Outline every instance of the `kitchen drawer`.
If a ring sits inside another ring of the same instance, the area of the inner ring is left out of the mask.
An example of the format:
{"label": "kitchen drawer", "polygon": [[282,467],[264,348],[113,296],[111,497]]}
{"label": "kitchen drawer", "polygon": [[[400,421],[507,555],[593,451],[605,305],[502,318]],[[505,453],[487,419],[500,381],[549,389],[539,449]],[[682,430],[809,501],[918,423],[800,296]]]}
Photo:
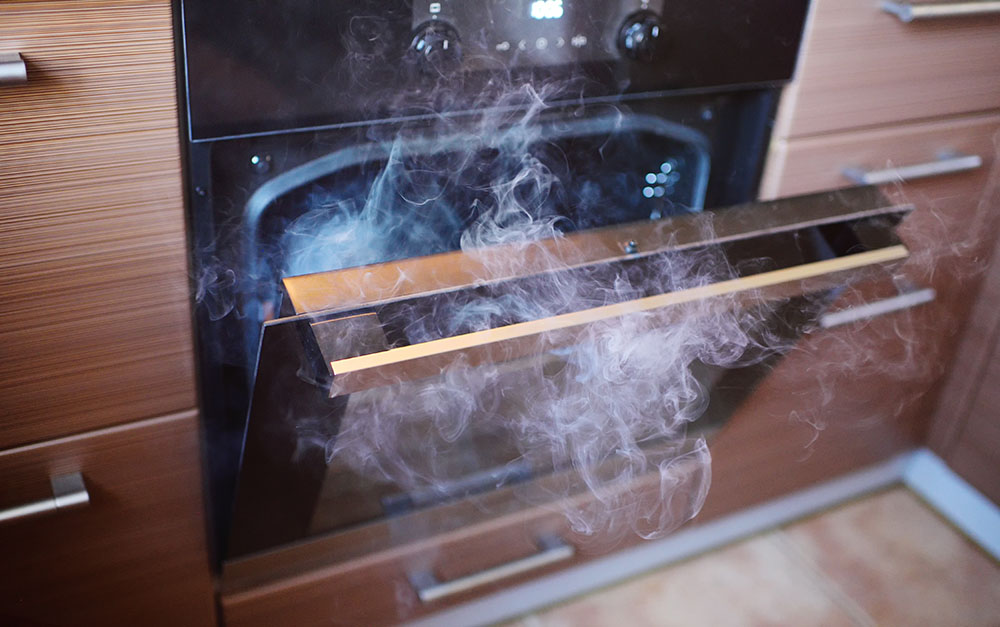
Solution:
{"label": "kitchen drawer", "polygon": [[[225,625],[241,627],[293,624],[299,626],[338,624],[388,625],[415,619],[481,596],[594,559],[643,541],[627,525],[611,524],[592,536],[573,532],[558,504],[528,508],[506,488],[494,491],[478,502],[465,501],[425,510],[375,525],[367,525],[272,553],[264,553],[225,564],[222,582],[222,607]],[[660,474],[654,471],[625,487],[638,498],[660,500]],[[574,507],[602,506],[587,492],[571,499]],[[442,586],[437,588],[421,583],[420,576],[430,573]],[[688,507],[680,490],[668,508]]]}
{"label": "kitchen drawer", "polygon": [[0,449],[191,408],[195,403],[185,228],[179,146],[171,3],[164,0],[132,2],[0,2],[0,52],[21,51],[29,67],[27,84],[0,86],[0,143],[0,278]]}
{"label": "kitchen drawer", "polygon": [[775,134],[784,137],[800,137],[853,128],[889,124],[938,116],[983,111],[1000,107],[1000,14],[922,20],[906,23],[880,9],[877,0],[815,0],[799,62],[796,81],[784,96],[783,113]]}
{"label": "kitchen drawer", "polygon": [[0,2],[0,52],[19,52],[26,61],[28,80],[26,84],[0,86],[0,141],[9,148],[11,144],[142,130],[175,129],[177,113],[171,4],[168,0],[105,0],[82,3],[64,1]]}
{"label": "kitchen drawer", "polygon": [[[981,190],[987,181],[996,153],[995,136],[1000,130],[1000,114],[990,114],[840,133],[821,137],[793,139],[777,139],[772,142],[760,192],[762,200],[846,187],[855,184],[845,174],[845,169],[883,170],[888,168],[932,163],[939,157],[948,153],[979,156],[984,164],[975,170],[926,177],[908,182],[907,187],[914,189],[913,202],[947,200],[958,190],[970,193]],[[887,192],[897,188],[893,185],[886,185]],[[939,198],[935,193],[946,189]]]}
{"label": "kitchen drawer", "polygon": [[[933,281],[936,288],[944,291],[941,300],[957,297],[975,287],[975,277],[983,268],[997,223],[996,211],[986,202],[997,165],[995,140],[1000,132],[1000,115],[994,114],[898,126],[803,139],[779,140],[773,142],[761,190],[762,198],[775,198],[854,185],[844,172],[848,168],[874,172],[927,164],[933,167],[938,158],[952,154],[979,158],[981,165],[971,169],[890,182],[881,187],[894,202],[911,202],[918,208],[901,227],[900,235],[914,252],[907,264],[910,279],[917,281]],[[956,323],[965,317],[950,315],[940,323]]]}
{"label": "kitchen drawer", "polygon": [[0,511],[51,497],[50,478],[80,472],[90,503],[0,522],[0,543],[5,549],[0,565],[0,624],[85,625],[209,625],[214,623],[213,592],[206,552],[196,416],[189,412],[0,452]]}

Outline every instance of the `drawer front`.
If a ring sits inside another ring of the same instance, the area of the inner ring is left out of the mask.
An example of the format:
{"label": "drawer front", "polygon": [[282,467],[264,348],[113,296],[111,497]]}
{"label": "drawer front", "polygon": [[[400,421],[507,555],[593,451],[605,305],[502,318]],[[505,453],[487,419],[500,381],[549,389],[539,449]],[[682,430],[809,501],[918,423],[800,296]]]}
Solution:
{"label": "drawer front", "polygon": [[175,85],[171,2],[163,0],[135,2],[0,2],[0,52],[20,52],[27,64],[28,83],[0,86],[0,141],[5,145],[0,157],[0,288],[0,442],[3,448],[191,408],[195,405],[184,220]]}
{"label": "drawer front", "polygon": [[0,623],[60,625],[209,625],[214,623],[214,601],[205,541],[196,417],[191,412],[7,451],[0,454],[0,511],[10,514],[11,508],[44,501],[53,494],[50,478],[80,473],[90,499],[88,503],[0,522],[0,544],[5,548],[0,570]]}
{"label": "drawer front", "polygon": [[[424,602],[419,598],[416,585],[410,579],[414,574],[432,572],[444,581],[452,581],[544,554],[537,541],[545,535],[556,537],[562,532],[558,519],[550,513],[549,520],[539,520],[531,516],[517,517],[516,521],[491,525],[489,531],[464,529],[462,533],[447,534],[433,543],[419,543],[394,552],[357,560],[341,566],[289,578],[272,584],[243,591],[222,594],[223,622],[232,627],[261,627],[279,624],[293,624],[301,626],[340,624],[347,625],[392,625],[437,611],[497,590],[583,561],[587,558],[575,546],[564,556],[550,563],[542,563],[523,572],[485,582],[457,594]],[[562,546],[571,547],[570,541],[562,540]]]}
{"label": "drawer front", "polygon": [[[915,281],[929,284],[939,290],[939,301],[961,298],[963,302],[945,319],[953,323],[963,319],[967,309],[967,295],[977,284],[976,277],[983,268],[981,261],[988,253],[997,224],[989,200],[997,167],[995,139],[1000,131],[1000,115],[994,114],[927,123],[905,125],[805,139],[778,140],[773,144],[760,194],[765,197],[781,197],[853,185],[845,169],[867,172],[891,180],[896,176],[926,166],[932,171],[941,164],[960,163],[969,157],[981,163],[978,167],[893,181],[882,186],[884,192],[895,202],[912,202],[917,208],[901,228],[900,235],[914,253],[908,263],[908,276]],[[951,158],[941,161],[940,156],[962,155],[957,162]]]}
{"label": "drawer front", "polygon": [[906,23],[879,9],[879,2],[868,0],[815,0],[797,71],[798,77],[785,101],[786,116],[779,125],[778,135],[791,137],[811,135],[852,128],[895,123],[929,117],[983,111],[1000,107],[1000,56],[996,52],[1000,36],[1000,15],[972,15],[951,18],[922,20]]}
{"label": "drawer front", "polygon": [[[983,165],[973,170],[934,175],[908,181],[907,187],[916,191],[910,201],[917,203],[949,200],[957,192],[974,195],[984,189],[995,158],[994,135],[1000,131],[1000,115],[995,113],[948,120],[895,126],[802,139],[779,139],[772,142],[762,182],[760,194],[764,200],[845,187],[855,184],[844,171],[850,169],[871,172],[924,164],[933,165],[941,156],[950,153],[980,157]],[[886,185],[886,191],[898,190],[898,185]]]}
{"label": "drawer front", "polygon": [[[225,625],[243,627],[293,624],[303,627],[313,625],[388,625],[410,620],[564,569],[641,542],[631,528],[616,524],[589,537],[573,532],[558,506],[527,508],[500,515],[478,515],[480,521],[380,551],[357,550],[354,558],[322,567],[326,555],[351,553],[353,544],[362,546],[383,534],[406,535],[417,529],[436,530],[447,526],[455,516],[472,520],[481,505],[465,504],[428,510],[393,521],[385,529],[361,528],[319,542],[227,564],[223,577],[222,606]],[[637,498],[649,502],[662,498],[658,473],[637,480],[627,488]],[[591,496],[584,495],[573,503],[601,507]],[[318,567],[303,571],[301,565],[311,558]],[[670,503],[668,507],[684,508],[685,504]]]}
{"label": "drawer front", "polygon": [[4,113],[0,125],[0,141],[4,144],[112,134],[132,131],[176,128],[176,102],[174,73],[174,49],[170,2],[163,0],[99,0],[82,3],[63,1],[7,2],[0,4],[0,52],[19,52],[25,62],[28,79],[24,85],[0,85],[0,108]]}

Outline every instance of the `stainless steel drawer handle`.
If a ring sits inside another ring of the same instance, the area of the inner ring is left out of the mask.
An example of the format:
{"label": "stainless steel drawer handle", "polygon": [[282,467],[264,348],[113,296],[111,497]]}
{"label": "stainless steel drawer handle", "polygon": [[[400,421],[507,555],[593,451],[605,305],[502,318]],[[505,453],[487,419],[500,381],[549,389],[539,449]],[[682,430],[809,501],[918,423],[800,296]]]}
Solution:
{"label": "stainless steel drawer handle", "polygon": [[824,314],[819,319],[820,328],[830,328],[847,324],[914,307],[934,301],[936,297],[936,291],[932,288],[922,288],[909,290],[902,292],[896,296],[858,306]]}
{"label": "stainless steel drawer handle", "polygon": [[967,2],[920,4],[914,4],[885,0],[879,5],[883,11],[897,16],[901,22],[907,23],[917,20],[988,15],[1000,13],[1000,1],[990,0]]}
{"label": "stainless steel drawer handle", "polygon": [[875,185],[918,179],[977,169],[983,165],[983,159],[977,155],[965,155],[950,153],[940,156],[936,161],[882,170],[866,170],[862,168],[850,167],[843,170],[844,176],[858,184]]}
{"label": "stainless steel drawer handle", "polygon": [[82,506],[89,503],[90,498],[81,473],[78,472],[51,478],[52,496],[46,499],[0,510],[0,523],[13,520],[25,518],[46,512]]}
{"label": "stainless steel drawer handle", "polygon": [[575,554],[575,548],[558,538],[548,537],[540,540],[541,551],[528,557],[504,564],[446,582],[440,582],[431,571],[420,571],[410,574],[409,579],[422,603],[427,603],[451,596],[510,577],[521,574],[552,564],[572,558]]}
{"label": "stainless steel drawer handle", "polygon": [[0,86],[5,85],[23,84],[27,82],[27,72],[25,63],[19,53],[4,53],[0,52]]}

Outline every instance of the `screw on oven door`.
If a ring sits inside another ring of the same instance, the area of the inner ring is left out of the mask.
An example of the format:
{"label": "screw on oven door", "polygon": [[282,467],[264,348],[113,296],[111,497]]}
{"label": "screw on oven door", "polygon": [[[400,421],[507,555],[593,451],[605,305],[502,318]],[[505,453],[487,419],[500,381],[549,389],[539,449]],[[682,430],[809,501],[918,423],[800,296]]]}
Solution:
{"label": "screw on oven door", "polygon": [[636,241],[630,240],[625,244],[624,249],[627,254],[635,254],[639,252],[639,249]]}
{"label": "screw on oven door", "polygon": [[258,173],[263,174],[268,172],[271,167],[271,155],[267,154],[261,155],[255,154],[250,157],[250,166]]}

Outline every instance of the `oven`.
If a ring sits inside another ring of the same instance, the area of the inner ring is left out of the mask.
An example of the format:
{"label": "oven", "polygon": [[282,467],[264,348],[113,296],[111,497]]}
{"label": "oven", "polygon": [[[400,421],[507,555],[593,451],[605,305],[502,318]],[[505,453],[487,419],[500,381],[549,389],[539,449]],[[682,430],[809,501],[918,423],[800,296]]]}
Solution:
{"label": "oven", "polygon": [[[892,205],[870,187],[770,203],[753,203],[778,96],[794,69],[808,2],[613,0],[393,0],[257,2],[183,0],[180,20],[188,138],[187,166],[201,399],[217,557],[237,574],[253,563],[255,581],[299,573],[382,547],[418,543],[471,524],[536,511],[556,512],[574,534],[660,536],[695,516],[710,482],[709,437],[770,364],[816,321],[829,299],[855,278],[885,271],[908,255],[893,229],[910,208]],[[406,574],[423,602],[454,592],[430,566],[409,565]],[[575,550],[554,532],[537,533],[541,565],[562,559]]]}

